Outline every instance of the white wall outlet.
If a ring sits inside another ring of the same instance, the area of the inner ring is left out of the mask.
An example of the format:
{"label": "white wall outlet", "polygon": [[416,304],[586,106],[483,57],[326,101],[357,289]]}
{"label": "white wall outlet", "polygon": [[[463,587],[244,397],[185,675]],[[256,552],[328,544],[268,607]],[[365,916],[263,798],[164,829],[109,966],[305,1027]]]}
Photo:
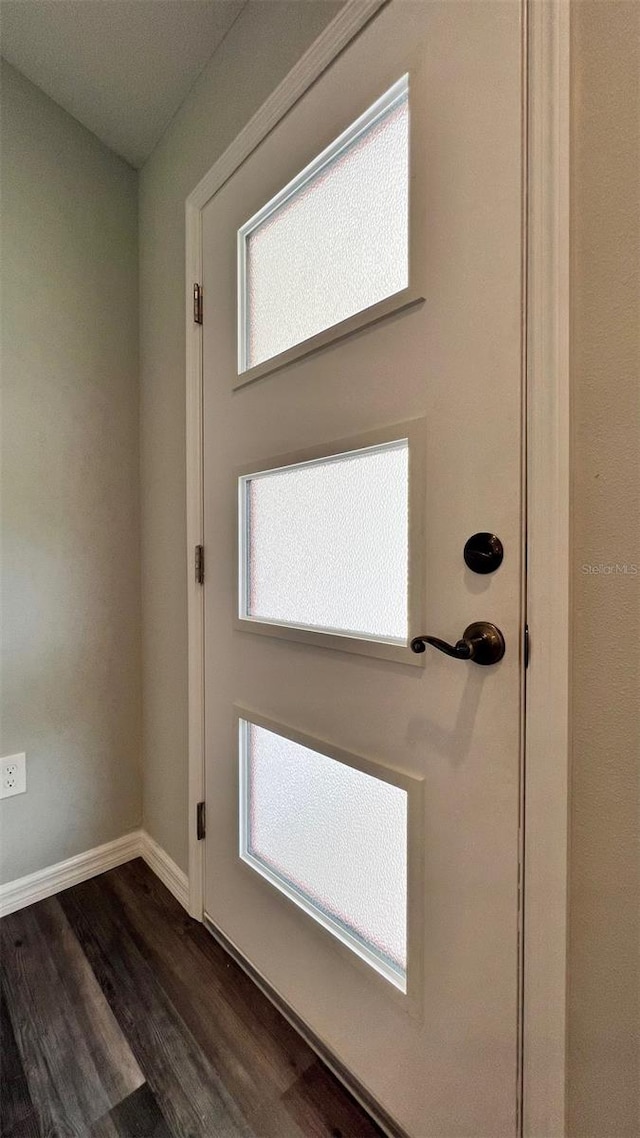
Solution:
{"label": "white wall outlet", "polygon": [[22,753],[0,758],[0,799],[26,792],[26,755]]}

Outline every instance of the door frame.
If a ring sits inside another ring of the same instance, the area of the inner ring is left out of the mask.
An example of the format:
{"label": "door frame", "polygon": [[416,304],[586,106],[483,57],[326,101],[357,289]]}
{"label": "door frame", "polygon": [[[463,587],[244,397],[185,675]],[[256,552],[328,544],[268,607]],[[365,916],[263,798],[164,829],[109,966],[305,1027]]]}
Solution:
{"label": "door frame", "polygon": [[[527,105],[522,119],[526,138],[525,202],[526,264],[525,404],[524,411],[528,567],[525,597],[531,648],[525,683],[525,767],[522,815],[522,900],[521,1117],[523,1138],[564,1138],[566,1131],[566,1031],[569,761],[570,537],[569,510],[569,192],[570,0],[521,0],[526,25]],[[387,0],[349,0],[186,199],[186,487],[189,721],[188,726],[188,871],[190,915],[202,921],[204,908],[204,842],[197,840],[197,806],[204,798],[204,592],[194,572],[194,548],[203,544],[204,518],[202,327],[193,320],[193,285],[202,280],[202,213],[209,200]]]}

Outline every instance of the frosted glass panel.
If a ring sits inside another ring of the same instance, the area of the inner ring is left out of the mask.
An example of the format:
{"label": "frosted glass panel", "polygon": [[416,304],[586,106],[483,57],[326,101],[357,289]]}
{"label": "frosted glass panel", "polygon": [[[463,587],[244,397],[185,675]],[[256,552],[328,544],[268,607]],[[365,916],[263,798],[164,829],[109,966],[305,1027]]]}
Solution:
{"label": "frosted glass panel", "polygon": [[408,441],[400,441],[244,478],[244,547],[242,558],[245,579],[243,584],[244,616],[258,620],[405,644],[407,639],[408,609]]}
{"label": "frosted glass panel", "polygon": [[244,267],[244,326],[241,331],[240,371],[255,366],[407,287],[408,281],[408,167],[409,114],[407,81],[402,81],[368,113],[241,230],[241,263]]}
{"label": "frosted glass panel", "polygon": [[262,871],[279,887],[358,950],[363,949],[402,979],[406,971],[407,865],[407,791],[259,726],[242,721],[240,733],[243,770],[243,858]]}

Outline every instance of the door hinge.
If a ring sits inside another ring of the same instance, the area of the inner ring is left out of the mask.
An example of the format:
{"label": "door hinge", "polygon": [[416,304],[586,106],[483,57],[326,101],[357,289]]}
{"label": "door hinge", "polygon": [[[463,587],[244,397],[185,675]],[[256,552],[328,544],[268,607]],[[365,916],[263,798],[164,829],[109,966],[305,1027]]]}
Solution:
{"label": "door hinge", "polygon": [[202,585],[204,582],[204,547],[201,545],[196,545],[195,550],[195,579],[196,583]]}
{"label": "door hinge", "polygon": [[530,636],[528,624],[525,624],[524,630],[523,647],[524,665],[525,669],[529,667],[530,649]]}
{"label": "door hinge", "polygon": [[195,323],[201,325],[203,322],[203,291],[201,286],[196,282],[193,287],[193,318]]}
{"label": "door hinge", "polygon": [[204,839],[206,835],[206,815],[205,802],[201,801],[197,805],[196,829],[197,839],[199,841]]}

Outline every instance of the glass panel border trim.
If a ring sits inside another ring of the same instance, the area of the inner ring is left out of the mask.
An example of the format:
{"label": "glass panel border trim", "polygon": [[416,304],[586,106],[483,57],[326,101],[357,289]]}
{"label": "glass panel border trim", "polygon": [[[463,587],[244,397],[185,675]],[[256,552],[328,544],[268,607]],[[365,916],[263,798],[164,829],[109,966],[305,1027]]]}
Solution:
{"label": "glass panel border trim", "polygon": [[418,228],[414,201],[421,196],[413,172],[414,114],[410,106],[409,131],[409,286],[387,297],[274,356],[254,366],[247,366],[247,239],[254,230],[351,145],[360,135],[409,97],[410,84],[415,76],[412,68],[402,76],[340,135],[237,230],[237,374],[233,386],[237,388],[337,340],[391,313],[424,301],[425,297],[424,287],[416,281],[414,252]]}
{"label": "glass panel border trim", "polygon": [[[346,439],[306,449],[240,468],[236,472],[237,518],[236,564],[237,606],[234,627],[239,630],[395,661],[417,667],[425,667],[425,655],[411,652],[409,644],[412,637],[418,635],[425,618],[424,574],[425,419],[415,419]],[[251,477],[309,463],[321,463],[326,460],[360,451],[382,449],[401,441],[408,441],[409,461],[408,507],[409,511],[408,556],[408,633],[406,643],[369,636],[329,631],[253,617],[247,614],[248,544],[246,486]]]}
{"label": "glass panel border trim", "polygon": [[[314,459],[263,472],[257,472],[240,477],[241,508],[245,517],[241,532],[243,538],[241,555],[240,618],[268,624],[274,624],[332,635],[342,635],[361,640],[400,645],[406,645],[406,638],[344,628],[337,625],[322,625],[287,619],[283,617],[262,616],[250,611],[251,558],[250,553],[252,522],[254,513],[249,504],[250,487],[253,483],[280,473],[302,471],[309,468],[331,466],[352,460],[402,450],[408,455],[409,445],[407,438],[399,438],[393,441]],[[405,560],[405,568],[407,576],[407,598],[409,577],[408,564]],[[408,485],[407,481],[407,538],[408,542]]]}
{"label": "glass panel border trim", "polygon": [[[326,741],[309,735],[237,705],[234,709],[238,750],[238,854],[240,859],[322,928],[349,950],[347,958],[353,962],[362,961],[391,984],[403,998],[415,1002],[418,991],[418,966],[422,949],[422,882],[421,869],[423,857],[422,829],[424,784],[423,778],[334,746]],[[294,885],[273,871],[249,851],[248,729],[250,725],[255,725],[379,780],[400,788],[407,793],[407,966],[405,971],[387,962],[358,937],[315,905]]]}

